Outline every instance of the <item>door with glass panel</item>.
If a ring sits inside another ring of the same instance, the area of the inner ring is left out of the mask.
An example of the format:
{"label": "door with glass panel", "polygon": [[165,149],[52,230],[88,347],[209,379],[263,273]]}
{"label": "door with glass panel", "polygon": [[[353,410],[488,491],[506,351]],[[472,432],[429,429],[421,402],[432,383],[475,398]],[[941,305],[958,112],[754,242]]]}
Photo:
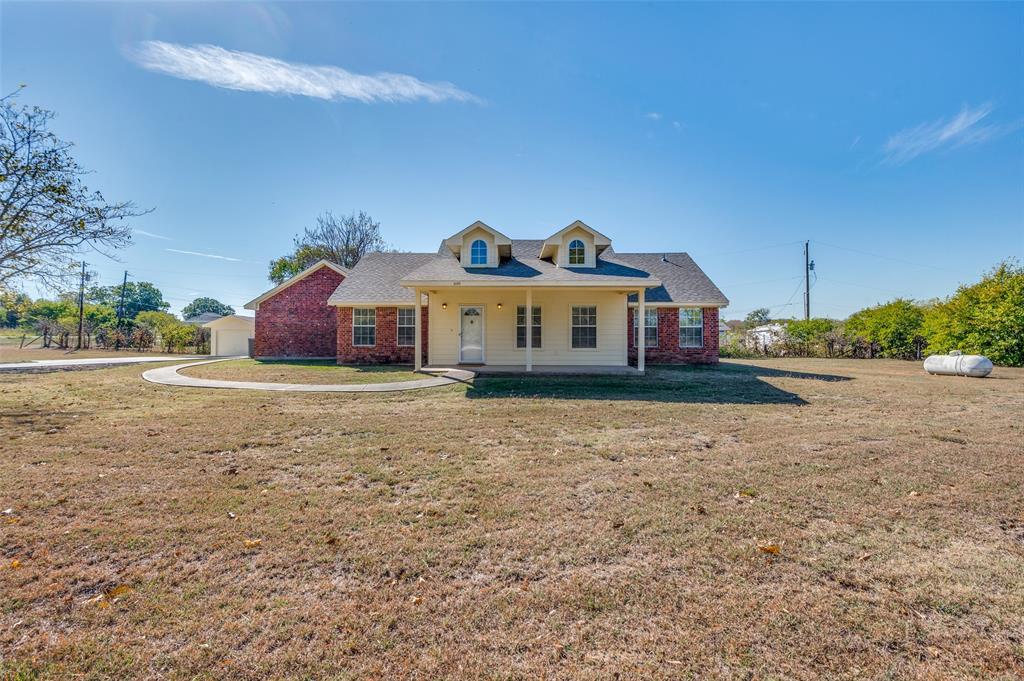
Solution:
{"label": "door with glass panel", "polygon": [[460,363],[484,363],[484,315],[482,306],[461,306],[460,311]]}

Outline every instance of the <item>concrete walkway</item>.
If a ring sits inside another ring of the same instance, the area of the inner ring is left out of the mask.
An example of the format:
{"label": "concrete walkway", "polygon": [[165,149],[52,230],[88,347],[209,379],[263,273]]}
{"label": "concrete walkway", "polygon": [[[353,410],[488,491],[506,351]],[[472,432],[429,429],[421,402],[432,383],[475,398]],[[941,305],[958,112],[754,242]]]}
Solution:
{"label": "concrete walkway", "polygon": [[149,356],[71,359],[34,360],[10,363],[0,363],[0,372],[36,372],[70,370],[82,368],[102,368],[102,367],[154,362],[164,362],[183,359],[187,360],[200,358],[203,356],[188,356],[176,355],[174,356]]}
{"label": "concrete walkway", "polygon": [[220,358],[212,360],[207,360],[151,369],[143,373],[143,379],[153,383],[183,387],[295,392],[387,392],[411,390],[449,385],[470,380],[476,376],[474,372],[461,369],[435,369],[431,372],[444,372],[439,375],[415,380],[396,382],[360,384],[290,384],[204,379],[180,375],[178,371],[188,367],[239,358]]}

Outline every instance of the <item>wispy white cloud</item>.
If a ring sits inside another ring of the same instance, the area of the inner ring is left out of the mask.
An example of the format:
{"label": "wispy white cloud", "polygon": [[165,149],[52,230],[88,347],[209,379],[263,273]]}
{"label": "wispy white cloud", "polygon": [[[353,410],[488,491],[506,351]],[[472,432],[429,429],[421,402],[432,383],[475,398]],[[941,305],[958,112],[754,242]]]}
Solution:
{"label": "wispy white cloud", "polygon": [[163,240],[172,240],[171,238],[166,236],[138,229],[133,229],[133,233],[151,238]]}
{"label": "wispy white cloud", "polygon": [[672,121],[672,124],[673,128],[677,129],[681,129],[682,125],[680,121]]}
{"label": "wispy white cloud", "polygon": [[947,150],[968,145],[980,144],[1000,137],[1021,127],[1021,122],[1006,124],[983,123],[991,113],[994,107],[989,103],[974,108],[964,105],[959,113],[949,119],[940,119],[903,130],[889,137],[883,148],[885,156],[883,162],[890,165],[901,165],[923,154],[940,150]]}
{"label": "wispy white cloud", "polygon": [[645,117],[651,120],[658,121],[662,119],[663,115],[659,112],[650,112],[645,114]]}
{"label": "wispy white cloud", "polygon": [[241,262],[241,259],[237,258],[213,254],[168,248],[166,248],[165,251],[174,253],[190,255],[233,262]]}
{"label": "wispy white cloud", "polygon": [[480,103],[479,98],[447,82],[425,82],[409,75],[383,72],[371,75],[356,74],[336,66],[321,66],[293,63],[252,53],[230,50],[212,45],[184,45],[158,41],[144,41],[125,48],[125,56],[143,68],[182,79],[204,82],[215,87],[245,91],[305,96],[329,100],[351,99],[366,103],[416,101],[440,102],[447,100]]}

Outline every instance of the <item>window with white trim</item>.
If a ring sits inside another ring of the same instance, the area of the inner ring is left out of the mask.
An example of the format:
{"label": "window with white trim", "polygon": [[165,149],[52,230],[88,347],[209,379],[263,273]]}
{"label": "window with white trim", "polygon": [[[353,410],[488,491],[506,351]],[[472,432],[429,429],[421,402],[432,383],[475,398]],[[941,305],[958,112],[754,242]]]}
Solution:
{"label": "window with white trim", "polygon": [[576,349],[597,349],[597,306],[571,306],[571,348]]}
{"label": "window with white trim", "polygon": [[473,265],[486,265],[488,262],[487,243],[481,239],[477,239],[472,242],[470,250],[470,263]]}
{"label": "window with white trim", "polygon": [[415,345],[415,308],[397,308],[397,345],[400,347],[411,347]]}
{"label": "window with white trim", "polygon": [[376,334],[376,308],[354,308],[352,320],[353,328],[353,346],[364,347],[370,347],[375,346]]}
{"label": "window with white trim", "polygon": [[702,348],[704,345],[703,332],[703,309],[699,308],[679,308],[679,339],[680,347],[685,348]]}
{"label": "window with white trim", "polygon": [[569,265],[585,265],[585,255],[586,253],[584,241],[576,239],[571,241],[568,248],[568,257]]}
{"label": "window with white trim", "polygon": [[[657,308],[645,307],[645,347],[650,348],[658,348],[658,312]],[[639,316],[637,308],[633,312],[633,333],[634,347],[638,347],[637,342]]]}
{"label": "window with white trim", "polygon": [[[516,319],[516,348],[526,348],[526,305],[517,306]],[[532,311],[532,325],[531,329],[532,339],[532,348],[540,348],[542,339],[541,322],[542,324],[542,315],[540,306],[533,306]]]}

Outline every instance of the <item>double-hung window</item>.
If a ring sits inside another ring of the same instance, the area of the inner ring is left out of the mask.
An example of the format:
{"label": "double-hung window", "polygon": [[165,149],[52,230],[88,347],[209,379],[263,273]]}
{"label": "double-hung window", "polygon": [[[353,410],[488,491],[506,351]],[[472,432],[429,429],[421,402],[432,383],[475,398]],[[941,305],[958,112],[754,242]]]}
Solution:
{"label": "double-hung window", "polygon": [[[653,308],[645,307],[645,348],[658,348],[658,312],[657,308]],[[634,346],[638,348],[637,340],[639,316],[637,308],[633,315],[633,336]]]}
{"label": "double-hung window", "polygon": [[353,346],[370,347],[375,346],[376,334],[376,308],[353,308]]}
{"label": "double-hung window", "polygon": [[576,349],[597,349],[597,306],[571,306],[571,348]]}
{"label": "double-hung window", "polygon": [[[526,306],[517,306],[516,321],[516,348],[526,348]],[[532,311],[532,325],[531,329],[532,339],[532,348],[541,348],[542,332],[541,327],[542,319],[541,306],[533,306]]]}
{"label": "double-hung window", "polygon": [[397,345],[401,347],[409,347],[415,345],[415,308],[397,308]]}
{"label": "double-hung window", "polygon": [[704,345],[703,332],[703,310],[700,308],[679,308],[679,337],[680,347],[685,348],[702,348]]}

